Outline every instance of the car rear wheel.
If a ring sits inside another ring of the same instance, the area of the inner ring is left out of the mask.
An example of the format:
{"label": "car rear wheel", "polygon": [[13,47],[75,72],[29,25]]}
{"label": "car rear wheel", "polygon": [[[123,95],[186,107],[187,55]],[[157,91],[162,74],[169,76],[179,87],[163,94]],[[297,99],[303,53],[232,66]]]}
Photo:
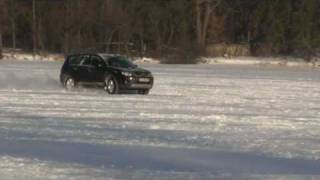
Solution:
{"label": "car rear wheel", "polygon": [[105,85],[104,90],[109,94],[118,94],[119,90],[117,81],[112,77],[109,77],[105,79]]}
{"label": "car rear wheel", "polygon": [[69,76],[66,76],[64,83],[64,85],[65,89],[71,91],[75,89],[76,87],[76,83],[75,79]]}

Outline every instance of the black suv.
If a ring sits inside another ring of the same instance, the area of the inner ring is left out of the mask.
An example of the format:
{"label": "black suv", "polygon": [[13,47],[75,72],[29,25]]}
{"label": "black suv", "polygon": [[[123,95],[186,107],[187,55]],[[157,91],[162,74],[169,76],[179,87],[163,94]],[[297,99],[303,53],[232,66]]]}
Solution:
{"label": "black suv", "polygon": [[123,56],[118,55],[106,54],[75,54],[67,57],[62,67],[60,75],[60,80],[63,86],[68,90],[72,90],[80,84],[89,85],[97,85],[103,87],[105,91],[111,94],[117,94],[121,90],[137,90],[139,94],[148,94],[150,90],[153,86],[154,79],[150,71],[140,68],[129,60]]}

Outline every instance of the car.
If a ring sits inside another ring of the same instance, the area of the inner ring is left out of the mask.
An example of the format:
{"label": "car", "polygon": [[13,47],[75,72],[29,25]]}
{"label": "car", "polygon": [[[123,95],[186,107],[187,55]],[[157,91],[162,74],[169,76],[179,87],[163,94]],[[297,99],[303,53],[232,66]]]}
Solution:
{"label": "car", "polygon": [[151,72],[145,69],[139,67],[127,58],[124,56],[112,54],[107,54],[88,53],[84,54],[74,54],[67,56],[63,65],[61,69],[60,75],[60,79],[62,86],[68,90],[74,90],[78,86],[82,84],[85,85],[93,85],[99,87],[103,87],[106,92],[110,94],[118,94],[122,90],[136,90],[139,94],[148,95],[153,86],[154,78]]}

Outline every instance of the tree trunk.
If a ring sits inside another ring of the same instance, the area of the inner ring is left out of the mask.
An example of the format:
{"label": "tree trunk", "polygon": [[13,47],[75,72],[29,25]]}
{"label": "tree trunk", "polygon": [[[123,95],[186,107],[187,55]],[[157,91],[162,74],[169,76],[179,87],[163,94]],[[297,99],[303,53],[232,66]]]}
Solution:
{"label": "tree trunk", "polygon": [[204,48],[206,44],[207,34],[209,23],[209,22],[213,9],[214,8],[210,7],[210,5],[206,5],[205,12],[205,14],[203,22],[202,33],[201,42],[203,46]]}
{"label": "tree trunk", "polygon": [[116,30],[112,30],[112,31],[106,42],[106,50],[104,50],[108,53],[111,53],[109,52],[113,51],[112,47],[113,49],[112,44],[114,35],[116,32]]}
{"label": "tree trunk", "polygon": [[16,28],[15,19],[13,18],[11,18],[11,22],[12,34],[12,46],[14,52],[16,48]]}
{"label": "tree trunk", "polygon": [[175,32],[175,29],[173,28],[175,28],[173,24],[174,23],[170,23],[169,28],[169,35],[167,41],[167,45],[171,45]]}
{"label": "tree trunk", "polygon": [[0,59],[4,58],[3,57],[2,50],[3,46],[2,39],[2,25],[0,25]]}
{"label": "tree trunk", "polygon": [[[197,39],[197,43],[198,53],[202,54],[204,53],[204,49],[206,45],[207,34],[209,22],[213,9],[208,2],[201,0],[196,0],[196,23]],[[205,11],[203,15],[201,7],[204,3],[205,7]]]}
{"label": "tree trunk", "polygon": [[[77,51],[82,51],[82,38],[81,31],[82,25],[80,22],[77,26],[78,30],[77,28]],[[78,17],[81,17],[81,0],[77,0],[77,13]]]}
{"label": "tree trunk", "polygon": [[32,26],[33,34],[32,32],[33,40],[33,54],[35,55],[37,51],[37,30],[36,19],[37,21],[36,16],[36,0],[32,0]]}
{"label": "tree trunk", "polygon": [[40,51],[38,52],[43,53],[45,50],[45,45],[43,40],[42,23],[42,18],[40,17],[39,16],[38,21],[37,25],[38,23],[37,30],[37,37],[38,43],[37,43],[39,47],[39,49]]}
{"label": "tree trunk", "polygon": [[149,13],[149,17],[148,15],[150,21],[152,25],[153,30],[154,28],[153,34],[154,32],[154,36],[156,48],[156,55],[157,57],[161,57],[162,55],[162,41],[161,32],[159,28],[160,28],[160,20],[158,18],[154,17],[150,14]]}
{"label": "tree trunk", "polygon": [[144,42],[143,35],[141,35],[142,33],[139,35],[140,39],[140,56],[142,59],[145,55],[146,48],[144,47],[146,47]]}
{"label": "tree trunk", "polygon": [[70,52],[70,38],[69,27],[70,22],[69,20],[71,15],[70,10],[70,4],[69,0],[65,0],[64,3],[65,9],[65,13],[66,17],[65,18],[64,25],[65,29],[63,33],[64,33],[64,39],[63,43],[64,42],[62,46],[63,52],[65,54],[69,54]]}
{"label": "tree trunk", "polygon": [[10,52],[12,53],[12,57],[15,52],[16,46],[16,19],[17,15],[16,8],[17,10],[16,5],[16,0],[11,0],[9,4],[8,6],[7,4],[9,13],[8,15],[11,29],[12,51]]}
{"label": "tree trunk", "polygon": [[162,40],[161,36],[160,31],[157,31],[156,45],[156,49],[157,53],[156,51],[158,57],[162,57]]}
{"label": "tree trunk", "polygon": [[[216,2],[216,5],[212,5],[208,0],[196,0],[196,28],[198,53],[203,54],[205,49],[207,37],[208,29],[211,15],[217,5],[218,5],[219,1]],[[202,14],[203,10],[204,9],[204,14]],[[200,6],[206,6],[203,8]]]}
{"label": "tree trunk", "polygon": [[196,0],[196,26],[197,38],[197,42],[198,52],[201,48],[202,50],[202,43],[201,39],[202,35],[202,24],[201,17],[202,13],[201,15],[201,10],[200,6],[201,4],[201,0]]}
{"label": "tree trunk", "polygon": [[3,57],[2,51],[3,47],[2,35],[3,25],[4,8],[4,0],[0,0],[0,59],[4,58]]}

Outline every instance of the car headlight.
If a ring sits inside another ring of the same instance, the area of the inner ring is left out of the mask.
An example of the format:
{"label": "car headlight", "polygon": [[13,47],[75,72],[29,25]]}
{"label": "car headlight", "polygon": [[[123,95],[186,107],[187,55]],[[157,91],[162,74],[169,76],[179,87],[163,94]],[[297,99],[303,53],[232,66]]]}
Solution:
{"label": "car headlight", "polygon": [[128,77],[132,76],[132,73],[128,72],[122,72],[120,73],[124,76],[128,76]]}

